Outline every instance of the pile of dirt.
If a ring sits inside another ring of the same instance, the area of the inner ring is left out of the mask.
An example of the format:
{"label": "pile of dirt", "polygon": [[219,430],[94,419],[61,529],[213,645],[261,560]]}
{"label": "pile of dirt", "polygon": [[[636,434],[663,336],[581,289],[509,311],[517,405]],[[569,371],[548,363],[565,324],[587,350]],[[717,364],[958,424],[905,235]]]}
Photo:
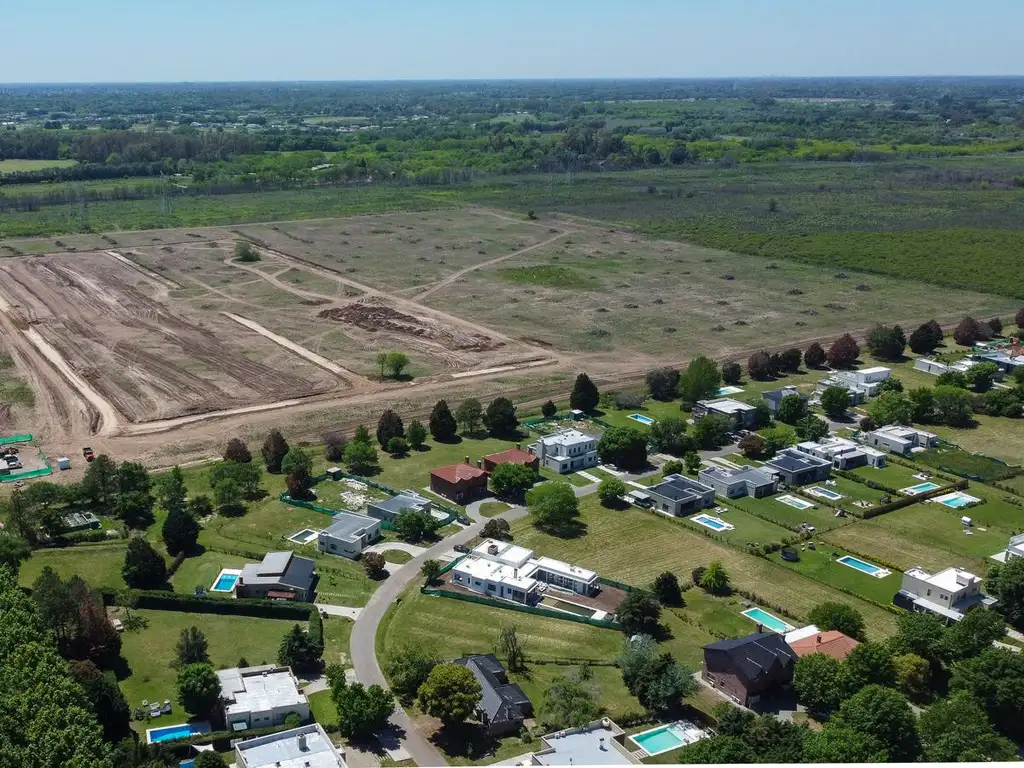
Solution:
{"label": "pile of dirt", "polygon": [[447,348],[463,351],[482,352],[493,350],[503,346],[504,342],[497,341],[485,335],[458,328],[444,326],[430,319],[417,317],[398,311],[387,305],[367,302],[356,302],[343,307],[326,309],[318,313],[319,318],[352,324],[364,330],[373,332],[380,331],[411,336],[440,344]]}

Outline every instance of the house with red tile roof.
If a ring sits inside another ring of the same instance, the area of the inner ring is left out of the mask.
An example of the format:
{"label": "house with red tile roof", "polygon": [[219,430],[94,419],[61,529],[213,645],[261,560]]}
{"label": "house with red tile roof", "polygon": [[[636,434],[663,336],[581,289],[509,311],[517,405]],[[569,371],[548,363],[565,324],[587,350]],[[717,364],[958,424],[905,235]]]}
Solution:
{"label": "house with red tile roof", "polygon": [[433,470],[430,474],[430,488],[434,492],[460,504],[468,503],[478,497],[487,493],[487,488],[489,473],[481,467],[477,467],[467,462],[462,462]]}
{"label": "house with red tile roof", "polygon": [[805,637],[788,642],[790,646],[797,655],[801,657],[815,653],[823,653],[841,661],[845,659],[860,643],[839,631],[832,630],[815,632]]}
{"label": "house with red tile roof", "polygon": [[489,472],[500,464],[508,463],[517,464],[528,467],[536,473],[539,471],[539,458],[533,454],[517,447],[504,451],[484,456],[483,461],[483,468]]}

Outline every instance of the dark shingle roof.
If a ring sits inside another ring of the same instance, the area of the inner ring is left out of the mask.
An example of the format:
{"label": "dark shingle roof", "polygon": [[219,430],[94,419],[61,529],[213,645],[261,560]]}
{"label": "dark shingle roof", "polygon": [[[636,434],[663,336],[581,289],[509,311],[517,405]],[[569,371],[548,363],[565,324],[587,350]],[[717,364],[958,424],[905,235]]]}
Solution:
{"label": "dark shingle roof", "polygon": [[524,719],[523,707],[530,706],[530,701],[518,685],[505,683],[506,678],[504,669],[493,654],[485,654],[457,659],[454,663],[466,666],[473,674],[481,686],[482,693],[479,708],[484,714],[488,723],[518,722]]}
{"label": "dark shingle roof", "polygon": [[795,663],[797,655],[787,643],[782,635],[772,632],[753,634],[742,638],[721,640],[704,646],[705,651],[717,651],[726,653],[734,663],[737,672],[748,681],[754,681],[776,667],[783,669]]}
{"label": "dark shingle roof", "polygon": [[712,489],[702,484],[677,474],[667,476],[661,483],[650,488],[649,492],[659,495],[674,501],[698,497],[714,489]]}

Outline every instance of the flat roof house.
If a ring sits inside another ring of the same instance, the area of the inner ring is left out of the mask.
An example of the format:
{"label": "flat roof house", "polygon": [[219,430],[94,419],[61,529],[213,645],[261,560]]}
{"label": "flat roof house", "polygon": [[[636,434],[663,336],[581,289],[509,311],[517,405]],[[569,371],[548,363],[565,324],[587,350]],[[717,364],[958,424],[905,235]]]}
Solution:
{"label": "flat roof house", "polygon": [[443,496],[461,504],[471,501],[487,492],[488,473],[481,468],[472,465],[467,462],[455,464],[433,470],[430,474],[430,487],[433,492]]}
{"label": "flat roof house", "polygon": [[101,522],[97,516],[91,512],[73,512],[62,515],[63,532],[72,532],[91,529],[97,529],[101,527]]}
{"label": "flat roof house", "polygon": [[1005,552],[1005,560],[1009,560],[1016,557],[1024,557],[1024,534],[1020,534],[1011,537]]}
{"label": "flat roof house", "polygon": [[404,490],[397,495],[382,501],[372,501],[367,504],[366,510],[368,515],[383,521],[392,522],[402,511],[413,510],[429,515],[431,511],[431,502],[413,491]]}
{"label": "flat roof house", "polygon": [[679,474],[673,474],[665,477],[661,482],[646,491],[654,502],[653,508],[664,513],[676,516],[684,516],[715,505],[715,488]]}
{"label": "flat roof house", "polygon": [[734,429],[749,429],[755,426],[757,414],[757,407],[729,398],[720,398],[709,400],[699,400],[694,406],[692,412],[694,420],[698,421],[709,413],[725,417],[732,422]]}
{"label": "flat roof house", "polygon": [[845,438],[829,435],[817,441],[807,441],[799,443],[794,447],[800,452],[829,461],[834,468],[845,470],[862,466],[881,467],[885,466],[886,460],[885,454],[873,448],[865,447]]}
{"label": "flat roof house", "polygon": [[598,438],[573,429],[561,429],[553,434],[544,436],[528,447],[530,453],[537,457],[540,466],[559,473],[564,474],[597,466],[599,462],[597,451]]}
{"label": "flat roof house", "polygon": [[379,519],[340,510],[333,518],[330,526],[319,532],[317,539],[318,549],[323,552],[355,559],[369,546],[378,541],[381,536],[381,524]]}
{"label": "flat roof house", "polygon": [[246,564],[241,570],[235,589],[236,596],[240,598],[260,598],[285,599],[310,602],[313,595],[313,586],[317,577],[314,560],[296,555],[290,551],[268,553],[260,564]]}
{"label": "flat roof house", "polygon": [[862,435],[861,440],[867,445],[893,453],[906,456],[918,449],[922,450],[938,446],[938,436],[933,433],[911,427],[893,424],[884,426]]}
{"label": "flat roof house", "polygon": [[768,407],[772,414],[776,414],[783,399],[788,396],[797,395],[805,402],[809,401],[809,396],[794,387],[784,387],[779,389],[766,391],[762,393],[762,399]]}
{"label": "flat roof house", "polygon": [[313,723],[308,725],[239,742],[234,745],[235,768],[345,768],[344,753],[335,747],[321,725]]}
{"label": "flat roof house", "polygon": [[566,729],[541,737],[542,747],[532,755],[531,764],[537,766],[588,766],[611,765],[636,765],[641,764],[624,745],[625,732],[615,723],[606,717],[578,728]]}
{"label": "flat roof house", "polygon": [[493,470],[498,465],[506,463],[518,464],[529,468],[535,472],[539,472],[539,458],[532,453],[521,449],[518,446],[509,450],[487,455],[483,457],[483,468],[489,472]]}
{"label": "flat roof house", "polygon": [[235,668],[220,670],[216,673],[221,685],[221,697],[224,707],[225,722],[228,730],[233,732],[282,725],[289,714],[294,712],[304,720],[310,717],[308,698],[298,690],[298,682],[289,668],[267,665],[244,668]]}
{"label": "flat roof house", "polygon": [[820,482],[828,479],[831,473],[832,462],[812,455],[803,453],[795,448],[787,448],[777,453],[775,457],[765,463],[765,468],[777,475],[781,482],[788,486],[799,486],[814,482]]}
{"label": "flat roof house", "polygon": [[722,640],[703,646],[704,656],[701,673],[702,678],[714,688],[742,706],[754,706],[767,694],[792,682],[794,665],[798,657],[782,635],[772,632],[760,632],[742,638]]}
{"label": "flat roof house", "polygon": [[994,605],[997,601],[981,592],[982,579],[967,571],[956,567],[947,568],[932,575],[918,566],[905,571],[899,592],[893,598],[893,604],[911,611],[932,613],[949,622],[960,620],[968,609],[977,605]]}
{"label": "flat roof house", "polygon": [[476,707],[476,717],[483,725],[488,736],[497,737],[518,733],[522,727],[525,719],[533,715],[533,704],[518,684],[509,682],[505,669],[493,654],[482,654],[456,659],[454,663],[465,667],[471,671],[481,687],[481,698]]}
{"label": "flat roof house", "polygon": [[773,474],[762,469],[749,466],[744,466],[737,469],[728,469],[712,465],[701,470],[698,476],[700,482],[713,488],[718,496],[731,499],[747,496],[758,498],[766,497],[774,493],[777,488],[777,479]]}

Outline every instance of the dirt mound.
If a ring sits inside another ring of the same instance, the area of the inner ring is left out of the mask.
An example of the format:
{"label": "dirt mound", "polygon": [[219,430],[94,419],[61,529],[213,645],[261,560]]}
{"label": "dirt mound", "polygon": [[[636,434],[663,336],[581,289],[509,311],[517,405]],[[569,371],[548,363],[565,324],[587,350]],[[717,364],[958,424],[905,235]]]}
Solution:
{"label": "dirt mound", "polygon": [[326,309],[318,313],[319,318],[348,323],[367,331],[381,331],[411,336],[437,343],[449,349],[478,352],[491,351],[505,344],[482,334],[444,325],[427,318],[420,318],[398,311],[387,305],[364,302],[357,302],[343,307]]}

